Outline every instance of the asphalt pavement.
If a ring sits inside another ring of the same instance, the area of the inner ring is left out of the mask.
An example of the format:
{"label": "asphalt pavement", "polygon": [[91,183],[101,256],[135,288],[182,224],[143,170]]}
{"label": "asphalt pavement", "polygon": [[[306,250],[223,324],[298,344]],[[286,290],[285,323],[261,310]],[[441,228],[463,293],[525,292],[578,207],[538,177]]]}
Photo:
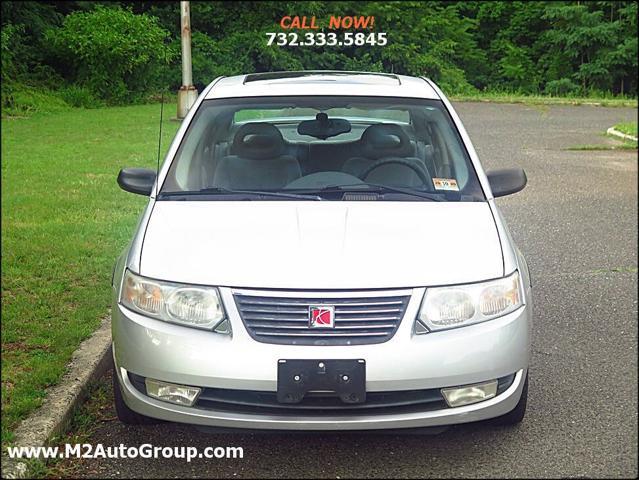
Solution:
{"label": "asphalt pavement", "polygon": [[139,427],[124,426],[110,415],[98,425],[88,441],[93,444],[138,446],[147,442],[157,446],[190,445],[203,449],[209,446],[242,446],[244,459],[186,461],[178,459],[100,459],[64,462],[75,477],[167,478],[180,477],[286,477],[291,478],[494,477],[637,477],[637,150],[568,150],[576,146],[617,143],[602,136],[608,126],[637,118],[637,109],[588,106],[533,106],[484,103],[461,103],[456,106],[486,169],[520,165],[526,170],[529,182],[524,192],[497,200],[517,244],[527,257],[533,279],[535,315],[528,412],[524,422],[515,429],[466,424],[436,435],[359,434],[205,434],[188,425],[169,424]]}

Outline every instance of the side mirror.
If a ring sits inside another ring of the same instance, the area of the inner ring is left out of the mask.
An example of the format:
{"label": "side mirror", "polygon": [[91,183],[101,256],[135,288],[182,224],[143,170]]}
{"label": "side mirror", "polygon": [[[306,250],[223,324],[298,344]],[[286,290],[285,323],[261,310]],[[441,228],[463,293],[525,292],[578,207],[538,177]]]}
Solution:
{"label": "side mirror", "polygon": [[151,194],[156,178],[156,173],[154,170],[139,168],[127,168],[120,170],[117,179],[118,186],[128,192],[149,196]]}
{"label": "side mirror", "polygon": [[527,178],[524,170],[520,168],[514,168],[510,169],[499,169],[486,172],[494,197],[500,197],[516,193],[522,190],[527,185]]}

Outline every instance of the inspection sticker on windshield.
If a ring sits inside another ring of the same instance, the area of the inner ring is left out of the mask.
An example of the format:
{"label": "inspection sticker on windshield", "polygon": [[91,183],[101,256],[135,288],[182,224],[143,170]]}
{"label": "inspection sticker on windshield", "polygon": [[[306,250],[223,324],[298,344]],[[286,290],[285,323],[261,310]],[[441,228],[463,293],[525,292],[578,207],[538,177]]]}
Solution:
{"label": "inspection sticker on windshield", "polygon": [[436,178],[432,178],[435,190],[442,190],[459,191],[456,179]]}

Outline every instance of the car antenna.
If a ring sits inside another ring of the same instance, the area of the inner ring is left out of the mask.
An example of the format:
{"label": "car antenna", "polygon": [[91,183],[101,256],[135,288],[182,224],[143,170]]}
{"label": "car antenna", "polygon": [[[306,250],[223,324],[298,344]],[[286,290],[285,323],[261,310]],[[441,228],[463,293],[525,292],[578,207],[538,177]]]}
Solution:
{"label": "car antenna", "polygon": [[[157,157],[156,178],[156,200],[159,193],[159,179],[160,159],[161,151],[162,131],[163,117],[164,95],[164,90],[165,92],[164,85],[161,89],[161,97],[160,120],[159,128],[158,145]],[[167,45],[165,40],[164,45],[164,59],[165,69],[168,63],[167,58]]]}
{"label": "car antenna", "polygon": [[156,200],[159,192],[159,179],[160,159],[161,149],[162,131],[163,113],[164,93],[164,89],[162,89],[161,96],[160,122],[159,129],[158,146],[157,157],[156,180]]}

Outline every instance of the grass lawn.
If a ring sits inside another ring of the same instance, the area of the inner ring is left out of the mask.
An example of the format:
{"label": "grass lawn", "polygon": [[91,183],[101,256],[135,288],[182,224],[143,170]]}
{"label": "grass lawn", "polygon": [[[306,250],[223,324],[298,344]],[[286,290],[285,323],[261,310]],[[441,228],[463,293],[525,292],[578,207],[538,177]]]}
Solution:
{"label": "grass lawn", "polygon": [[[115,411],[113,393],[111,388],[113,371],[107,371],[104,377],[92,383],[88,387],[87,401],[80,405],[74,413],[66,432],[51,440],[51,445],[64,449],[64,443],[79,444],[90,443],[92,435],[106,422],[111,422],[118,418]],[[90,464],[94,460],[88,459],[69,458],[64,460],[58,459],[52,459],[45,463],[41,461],[32,465],[32,471],[35,478],[79,478],[77,470],[84,465]]]}
{"label": "grass lawn", "polygon": [[[602,132],[602,135],[607,139],[606,143],[576,145],[566,148],[566,150],[589,151],[620,150],[637,150],[637,142],[630,139],[625,139],[609,134],[606,132]],[[637,136],[637,122],[626,122],[617,124],[614,127],[616,130],[626,134]]]}
{"label": "grass lawn", "polygon": [[638,128],[637,124],[638,125],[636,121],[634,122],[630,122],[620,123],[614,126],[615,130],[616,130],[625,134],[637,137]]}
{"label": "grass lawn", "polygon": [[579,151],[596,151],[619,150],[637,150],[637,144],[628,142],[621,142],[615,145],[599,144],[589,144],[575,145],[567,148],[564,150]]}
{"label": "grass lawn", "polygon": [[488,102],[501,103],[520,103],[534,105],[594,105],[612,107],[638,107],[638,99],[613,97],[608,98],[602,97],[556,97],[545,95],[530,95],[484,92],[479,92],[474,94],[462,95],[450,95],[452,101]]}
{"label": "grass lawn", "polygon": [[[81,341],[92,333],[106,313],[110,302],[109,284],[112,265],[131,237],[138,216],[146,202],[146,198],[121,191],[116,182],[117,172],[124,166],[155,167],[156,162],[160,104],[91,110],[75,109],[55,114],[2,120],[2,330],[2,398],[2,446],[12,441],[12,431],[19,421],[40,404],[46,387],[56,383],[64,372],[66,364]],[[176,105],[165,105],[163,151],[167,149],[179,124],[168,119],[175,115]]]}

